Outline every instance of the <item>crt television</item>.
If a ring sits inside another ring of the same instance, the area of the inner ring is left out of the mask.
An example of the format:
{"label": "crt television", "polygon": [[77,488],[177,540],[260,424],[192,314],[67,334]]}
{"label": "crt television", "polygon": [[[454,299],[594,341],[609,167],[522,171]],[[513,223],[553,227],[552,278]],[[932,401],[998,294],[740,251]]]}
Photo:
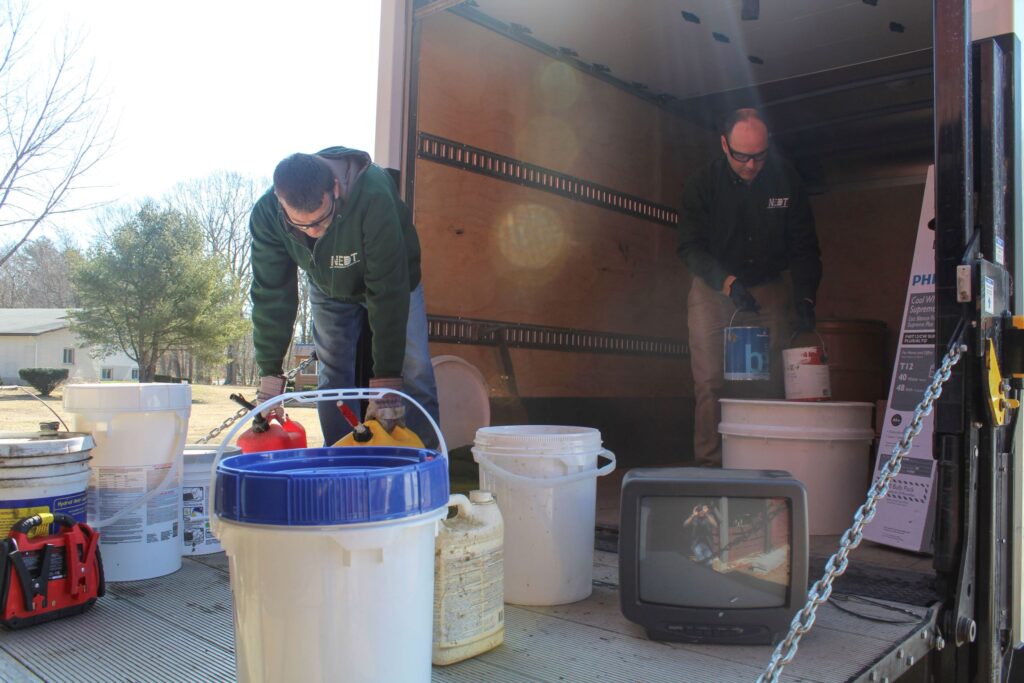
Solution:
{"label": "crt television", "polygon": [[703,468],[640,468],[629,470],[622,482],[619,539],[619,568],[621,607],[624,617],[643,626],[652,640],[700,643],[772,644],[785,634],[796,611],[804,605],[807,591],[808,545],[806,494],[803,484],[784,471],[730,470]]}

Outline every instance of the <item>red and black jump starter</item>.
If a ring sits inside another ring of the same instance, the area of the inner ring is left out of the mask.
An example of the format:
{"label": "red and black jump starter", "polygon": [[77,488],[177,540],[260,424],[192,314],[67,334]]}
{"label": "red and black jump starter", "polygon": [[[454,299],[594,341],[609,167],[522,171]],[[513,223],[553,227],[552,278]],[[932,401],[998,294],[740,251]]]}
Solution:
{"label": "red and black jump starter", "polygon": [[[0,625],[10,629],[18,629],[86,611],[105,593],[105,582],[98,544],[99,534],[86,524],[77,522],[73,517],[60,513],[42,513],[20,520],[10,530],[8,537],[0,546]],[[60,524],[58,533],[30,538],[28,533],[35,527]]]}

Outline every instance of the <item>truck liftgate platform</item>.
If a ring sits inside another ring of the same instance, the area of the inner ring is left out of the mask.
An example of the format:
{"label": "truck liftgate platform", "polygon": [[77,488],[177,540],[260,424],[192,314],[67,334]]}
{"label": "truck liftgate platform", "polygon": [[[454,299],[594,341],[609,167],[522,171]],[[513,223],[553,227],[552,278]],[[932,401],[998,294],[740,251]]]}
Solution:
{"label": "truck liftgate platform", "polygon": [[[108,593],[86,614],[19,631],[0,633],[0,681],[13,683],[130,682],[218,682],[235,680],[233,621],[227,558],[219,554],[183,558],[182,569],[172,575],[144,581],[108,584]],[[619,609],[617,553],[596,550],[592,596],[582,602],[554,607],[507,607],[505,644],[471,660],[433,670],[433,681],[506,683],[596,681],[650,683],[755,681],[769,661],[772,650],[769,646],[708,646],[653,642],[635,625],[625,620]],[[849,600],[821,606],[815,626],[802,640],[798,655],[783,673],[782,681],[822,682],[895,680],[919,664],[925,653],[938,646],[932,609],[918,605],[855,596]],[[930,561],[903,555],[903,566],[883,574],[875,564],[878,582],[868,577],[864,584],[884,583],[896,595],[928,581],[928,574],[911,570]],[[811,581],[819,576],[822,561],[835,545],[833,537],[817,537],[811,564]],[[853,551],[850,574],[855,573],[859,553],[867,547]],[[835,592],[851,591],[840,577]]]}

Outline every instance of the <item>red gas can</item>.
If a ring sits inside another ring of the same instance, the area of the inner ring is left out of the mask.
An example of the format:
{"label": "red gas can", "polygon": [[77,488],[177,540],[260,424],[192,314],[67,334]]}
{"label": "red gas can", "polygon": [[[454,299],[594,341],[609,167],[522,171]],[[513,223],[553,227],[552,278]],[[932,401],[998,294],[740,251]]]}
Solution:
{"label": "red gas can", "polygon": [[[243,453],[259,452],[303,448],[307,446],[305,429],[298,423],[289,419],[287,415],[280,416],[275,412],[266,417],[258,415],[254,418],[252,427],[241,434],[237,440],[237,444]],[[245,399],[239,394],[231,394],[230,398],[249,410],[255,409],[255,405]]]}
{"label": "red gas can", "polygon": [[254,420],[254,425],[239,436],[236,443],[243,453],[283,450],[299,448],[305,448],[307,444],[304,428],[286,416],[281,421],[276,415],[272,415],[268,418],[263,420],[261,424],[259,419]]}

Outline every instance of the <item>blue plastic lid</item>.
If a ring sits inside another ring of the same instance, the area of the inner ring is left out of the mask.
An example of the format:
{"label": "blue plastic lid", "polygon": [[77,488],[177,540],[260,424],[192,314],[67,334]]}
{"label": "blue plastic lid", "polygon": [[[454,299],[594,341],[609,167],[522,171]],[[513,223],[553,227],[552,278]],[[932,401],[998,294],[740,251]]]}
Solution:
{"label": "blue plastic lid", "polygon": [[337,525],[390,520],[419,515],[448,505],[449,493],[447,460],[437,451],[411,448],[366,446],[313,448],[243,454],[226,457],[218,464],[216,479],[216,514],[226,519],[244,523],[293,526]]}

